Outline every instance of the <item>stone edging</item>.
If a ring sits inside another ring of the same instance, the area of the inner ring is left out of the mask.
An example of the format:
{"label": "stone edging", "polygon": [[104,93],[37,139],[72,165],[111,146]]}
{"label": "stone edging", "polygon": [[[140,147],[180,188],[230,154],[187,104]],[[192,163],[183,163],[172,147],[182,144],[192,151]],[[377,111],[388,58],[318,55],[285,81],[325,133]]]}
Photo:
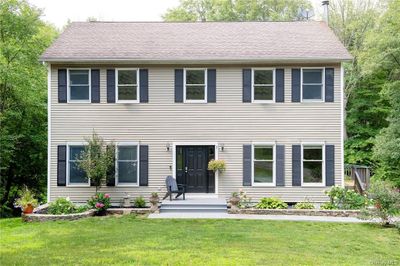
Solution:
{"label": "stone edging", "polygon": [[107,214],[116,214],[120,215],[131,214],[149,214],[155,212],[150,208],[110,208],[107,210]]}
{"label": "stone edging", "polygon": [[69,220],[77,220],[83,218],[94,216],[95,212],[95,210],[90,210],[80,213],[58,215],[57,215],[38,213],[26,214],[22,214],[22,220],[25,222],[39,222],[48,221]]}
{"label": "stone edging", "polygon": [[250,208],[248,209],[240,209],[236,210],[228,209],[228,214],[241,214],[276,215],[294,215],[315,216],[320,216],[343,217],[356,217],[360,214],[360,210],[330,210],[308,209],[260,209]]}

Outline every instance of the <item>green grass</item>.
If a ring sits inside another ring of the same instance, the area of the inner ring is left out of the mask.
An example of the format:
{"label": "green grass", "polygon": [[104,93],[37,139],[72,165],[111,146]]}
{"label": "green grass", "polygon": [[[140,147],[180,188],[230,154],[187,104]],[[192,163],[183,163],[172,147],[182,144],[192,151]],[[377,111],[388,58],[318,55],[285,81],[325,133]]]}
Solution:
{"label": "green grass", "polygon": [[96,217],[69,222],[22,223],[19,219],[0,219],[0,265],[93,265],[97,264],[104,265],[114,264],[123,265],[333,265],[396,265],[400,264],[400,234],[393,228],[382,228],[377,225],[364,224],[268,221],[250,220],[157,220],[127,216],[120,217]]}

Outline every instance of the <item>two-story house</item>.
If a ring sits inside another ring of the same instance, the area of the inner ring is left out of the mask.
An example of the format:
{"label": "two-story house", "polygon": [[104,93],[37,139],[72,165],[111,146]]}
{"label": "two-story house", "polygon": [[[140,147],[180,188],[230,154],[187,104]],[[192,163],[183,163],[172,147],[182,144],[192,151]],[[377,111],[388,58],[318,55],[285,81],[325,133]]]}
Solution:
{"label": "two-story house", "polygon": [[[351,56],[324,22],[209,22],[181,23],[145,22],[79,22],[70,24],[40,59],[48,64],[48,112],[49,116],[48,169],[48,201],[67,196],[77,202],[84,202],[96,191],[77,166],[77,156],[84,148],[84,138],[90,137],[93,130],[107,141],[112,141],[117,145],[114,176],[101,190],[110,194],[115,203],[125,195],[149,197],[151,192],[165,191],[165,177],[170,175],[186,185],[188,193],[206,193],[226,199],[233,192],[243,189],[254,200],[264,197],[278,197],[287,202],[297,202],[306,199],[316,203],[328,200],[323,191],[334,185],[343,185],[343,61],[350,60]],[[206,170],[210,159],[222,159],[226,161],[227,170],[221,174]]]}

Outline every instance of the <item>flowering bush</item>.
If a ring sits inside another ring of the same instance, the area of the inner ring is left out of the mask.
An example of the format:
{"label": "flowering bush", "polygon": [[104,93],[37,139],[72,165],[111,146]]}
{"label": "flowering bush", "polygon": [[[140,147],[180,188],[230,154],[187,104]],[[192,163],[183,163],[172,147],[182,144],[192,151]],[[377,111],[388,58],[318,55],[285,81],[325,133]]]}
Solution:
{"label": "flowering bush", "polygon": [[110,195],[108,194],[100,193],[96,193],[96,195],[91,197],[89,201],[88,200],[88,205],[92,208],[96,210],[97,213],[101,213],[106,211],[111,205],[110,200]]}
{"label": "flowering bush", "polygon": [[328,205],[334,209],[361,209],[369,205],[370,205],[370,200],[368,200],[368,198],[364,196],[359,194],[353,190],[351,190],[337,186],[334,186],[329,190],[325,192],[330,198],[330,205]]}
{"label": "flowering bush", "polygon": [[71,202],[68,197],[66,198],[59,198],[54,201],[50,203],[47,212],[50,214],[58,215],[65,214],[78,213],[83,212],[87,210],[87,206],[78,206]]}

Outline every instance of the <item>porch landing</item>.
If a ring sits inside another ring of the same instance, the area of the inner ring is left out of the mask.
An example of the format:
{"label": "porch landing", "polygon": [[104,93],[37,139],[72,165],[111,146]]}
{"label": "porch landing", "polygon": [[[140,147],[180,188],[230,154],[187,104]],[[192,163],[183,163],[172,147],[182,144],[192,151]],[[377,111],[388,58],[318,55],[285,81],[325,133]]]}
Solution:
{"label": "porch landing", "polygon": [[162,201],[160,208],[160,213],[220,213],[227,213],[227,203],[225,199],[220,199],[215,195],[207,195],[209,194],[201,195],[196,195],[188,194],[186,196],[186,200],[184,200],[180,197],[171,201],[168,198]]}

